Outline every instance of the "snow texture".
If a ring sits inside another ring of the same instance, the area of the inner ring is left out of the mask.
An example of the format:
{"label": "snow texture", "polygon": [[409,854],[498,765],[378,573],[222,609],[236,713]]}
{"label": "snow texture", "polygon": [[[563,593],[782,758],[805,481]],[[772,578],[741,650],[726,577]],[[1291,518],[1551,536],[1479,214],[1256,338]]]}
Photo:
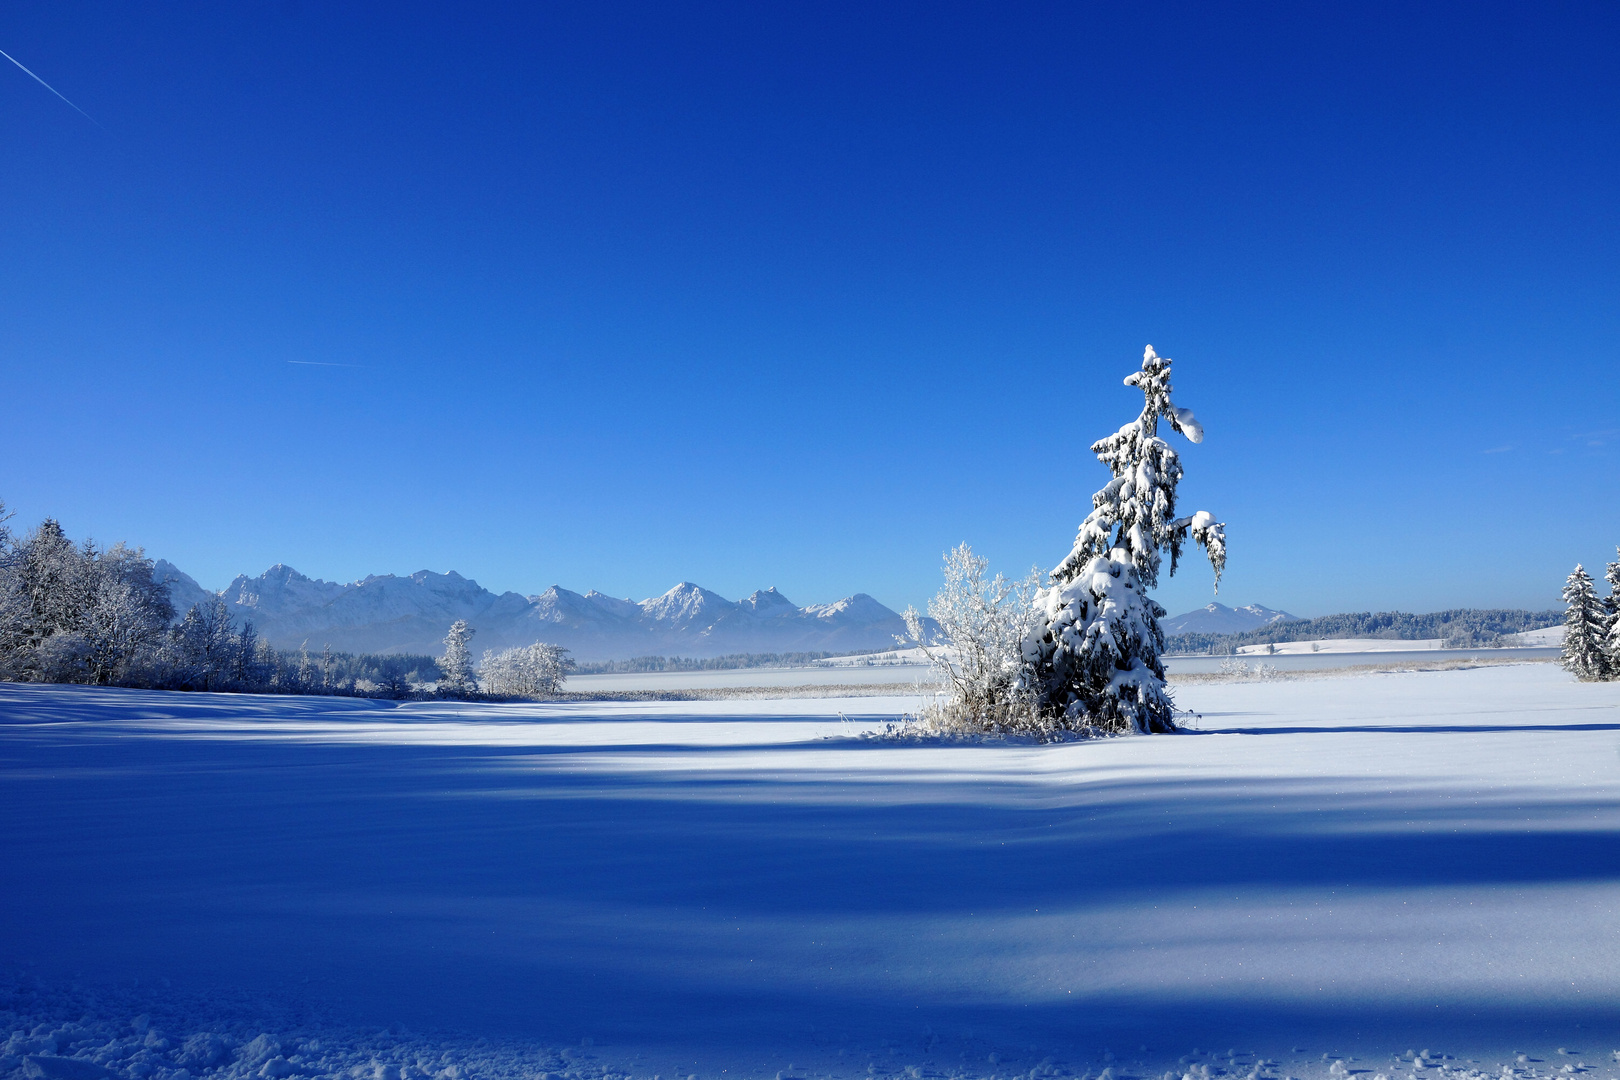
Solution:
{"label": "snow texture", "polygon": [[0,1078],[89,1076],[93,1066],[133,1080],[572,1078],[1079,1077],[1143,1080],[1219,1077],[1615,1077],[1620,1019],[1620,683],[1581,683],[1549,663],[1430,673],[1183,687],[1187,734],[1058,744],[897,743],[865,737],[914,699],[488,705],[214,695],[0,684],[0,962],[30,965],[0,988]]}

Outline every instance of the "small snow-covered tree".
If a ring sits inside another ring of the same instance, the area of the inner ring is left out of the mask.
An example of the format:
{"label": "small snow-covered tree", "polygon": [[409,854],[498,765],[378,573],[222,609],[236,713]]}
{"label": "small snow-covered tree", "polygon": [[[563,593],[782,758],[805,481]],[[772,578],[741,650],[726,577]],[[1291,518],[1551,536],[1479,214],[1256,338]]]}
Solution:
{"label": "small snow-covered tree", "polygon": [[456,620],[450,628],[445,641],[446,651],[440,662],[441,675],[438,684],[439,692],[447,696],[462,697],[469,695],[477,690],[477,683],[473,668],[470,641],[475,632],[464,620]]}
{"label": "small snow-covered tree", "polygon": [[1605,647],[1609,628],[1603,605],[1596,595],[1592,578],[1579,563],[1567,580],[1561,596],[1566,604],[1565,631],[1561,661],[1562,666],[1583,681],[1602,680],[1610,676]]}
{"label": "small snow-covered tree", "polygon": [[1183,546],[1189,538],[1206,549],[1218,583],[1225,561],[1225,527],[1206,511],[1176,518],[1177,487],[1184,473],[1176,452],[1157,434],[1160,419],[1197,444],[1203,434],[1192,413],[1171,402],[1171,362],[1147,346],[1141,368],[1123,381],[1142,390],[1145,400],[1140,417],[1090,448],[1114,476],[1092,499],[1094,508],[1081,525],[1069,556],[1050,574],[1050,584],[1036,595],[1037,625],[1024,642],[1025,682],[1046,714],[1067,727],[1142,732],[1174,731],[1173,706],[1160,657],[1166,642],[1158,620],[1167,612],[1147,594],[1157,583],[1165,551],[1174,574]]}
{"label": "small snow-covered tree", "polygon": [[933,730],[949,733],[985,732],[1044,735],[1046,724],[1034,707],[1031,694],[1021,686],[1022,644],[1036,620],[1033,600],[1039,580],[1034,570],[1026,579],[1010,581],[999,574],[987,578],[988,562],[963,544],[945,554],[943,588],[927,605],[927,614],[940,626],[945,642],[930,644],[920,613],[910,606],[902,613],[908,633],[899,643],[914,642],[930,661],[944,689],[943,699],[925,709],[921,720]]}
{"label": "small snow-covered tree", "polygon": [[536,641],[528,646],[510,648],[497,653],[491,650],[485,651],[479,670],[480,682],[485,692],[493,696],[521,698],[553,693],[561,690],[568,674],[576,666],[565,647]]}

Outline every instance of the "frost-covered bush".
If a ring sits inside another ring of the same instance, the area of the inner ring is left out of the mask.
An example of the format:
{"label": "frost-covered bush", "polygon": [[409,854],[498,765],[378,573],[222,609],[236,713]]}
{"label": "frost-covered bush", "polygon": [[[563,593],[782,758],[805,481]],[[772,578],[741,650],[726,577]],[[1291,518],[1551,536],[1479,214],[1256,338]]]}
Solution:
{"label": "frost-covered bush", "polygon": [[903,613],[909,641],[921,647],[939,678],[941,693],[935,703],[925,708],[920,719],[925,730],[941,734],[993,733],[1050,736],[1055,730],[1035,706],[1033,696],[1022,684],[1022,643],[1034,625],[1033,598],[1039,582],[1036,572],[1016,582],[999,575],[987,577],[988,563],[964,543],[945,555],[943,589],[927,604],[927,615],[938,623],[943,641],[930,644],[920,613],[909,606]]}
{"label": "frost-covered bush", "polygon": [[1036,624],[1023,645],[1024,682],[1048,723],[1070,728],[1094,727],[1123,732],[1166,732],[1174,730],[1173,707],[1160,657],[1166,646],[1159,620],[1167,612],[1146,593],[1156,585],[1164,553],[1168,550],[1172,575],[1188,538],[1206,549],[1218,584],[1225,560],[1225,527],[1206,511],[1177,519],[1176,497],[1183,470],[1176,452],[1157,433],[1161,419],[1196,443],[1203,434],[1192,413],[1171,402],[1170,361],[1147,346],[1141,368],[1123,381],[1142,390],[1145,404],[1139,417],[1090,449],[1114,476],[1093,498],[1094,508],[1081,525],[1070,555],[1050,574],[1050,584],[1035,596]]}
{"label": "frost-covered bush", "polygon": [[555,693],[561,690],[568,675],[576,666],[564,646],[540,642],[527,646],[510,648],[497,653],[486,649],[479,670],[479,680],[484,692],[494,697],[523,698]]}

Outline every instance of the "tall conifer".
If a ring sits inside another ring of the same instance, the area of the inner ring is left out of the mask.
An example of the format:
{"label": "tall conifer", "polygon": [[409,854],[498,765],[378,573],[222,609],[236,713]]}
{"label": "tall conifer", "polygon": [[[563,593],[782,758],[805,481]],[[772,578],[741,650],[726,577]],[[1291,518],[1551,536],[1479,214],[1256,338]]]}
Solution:
{"label": "tall conifer", "polygon": [[1160,419],[1197,444],[1203,432],[1190,411],[1171,402],[1171,362],[1147,346],[1141,369],[1123,381],[1142,390],[1145,401],[1139,417],[1090,449],[1114,476],[1093,498],[1094,508],[1082,524],[1070,554],[1050,575],[1050,584],[1035,597],[1037,624],[1024,643],[1025,681],[1046,713],[1073,727],[1091,726],[1120,731],[1163,732],[1174,730],[1173,707],[1160,657],[1166,642],[1158,620],[1167,612],[1147,594],[1157,583],[1165,551],[1174,574],[1184,543],[1190,538],[1206,549],[1218,583],[1225,561],[1225,527],[1207,512],[1176,518],[1177,487],[1184,473],[1175,450],[1157,434]]}

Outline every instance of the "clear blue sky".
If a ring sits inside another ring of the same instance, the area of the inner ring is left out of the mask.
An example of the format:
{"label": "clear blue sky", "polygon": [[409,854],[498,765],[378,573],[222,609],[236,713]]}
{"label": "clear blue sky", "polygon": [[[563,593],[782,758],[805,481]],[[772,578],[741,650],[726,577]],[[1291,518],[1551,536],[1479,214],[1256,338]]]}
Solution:
{"label": "clear blue sky", "polygon": [[[932,594],[943,549],[965,539],[1007,571],[1059,562],[1105,473],[1086,448],[1134,416],[1141,397],[1120,384],[1149,342],[1174,359],[1177,398],[1207,425],[1205,444],[1184,447],[1183,509],[1209,508],[1228,524],[1232,558],[1220,599],[1296,611],[1551,605],[1574,562],[1601,563],[1620,542],[1620,9],[1611,4],[1123,5],[108,4],[69,1],[7,9],[0,46],[96,119],[93,124],[9,63],[0,67],[0,347],[5,435],[0,490],[25,526],[50,513],[74,535],[137,542],[214,586],[280,561],[326,579],[452,567],[496,590],[538,591],[551,583],[641,598],[687,578],[734,597],[774,583],[799,604],[865,591],[896,607]],[[1173,613],[1208,602],[1208,565],[1190,564],[1158,594]]]}

